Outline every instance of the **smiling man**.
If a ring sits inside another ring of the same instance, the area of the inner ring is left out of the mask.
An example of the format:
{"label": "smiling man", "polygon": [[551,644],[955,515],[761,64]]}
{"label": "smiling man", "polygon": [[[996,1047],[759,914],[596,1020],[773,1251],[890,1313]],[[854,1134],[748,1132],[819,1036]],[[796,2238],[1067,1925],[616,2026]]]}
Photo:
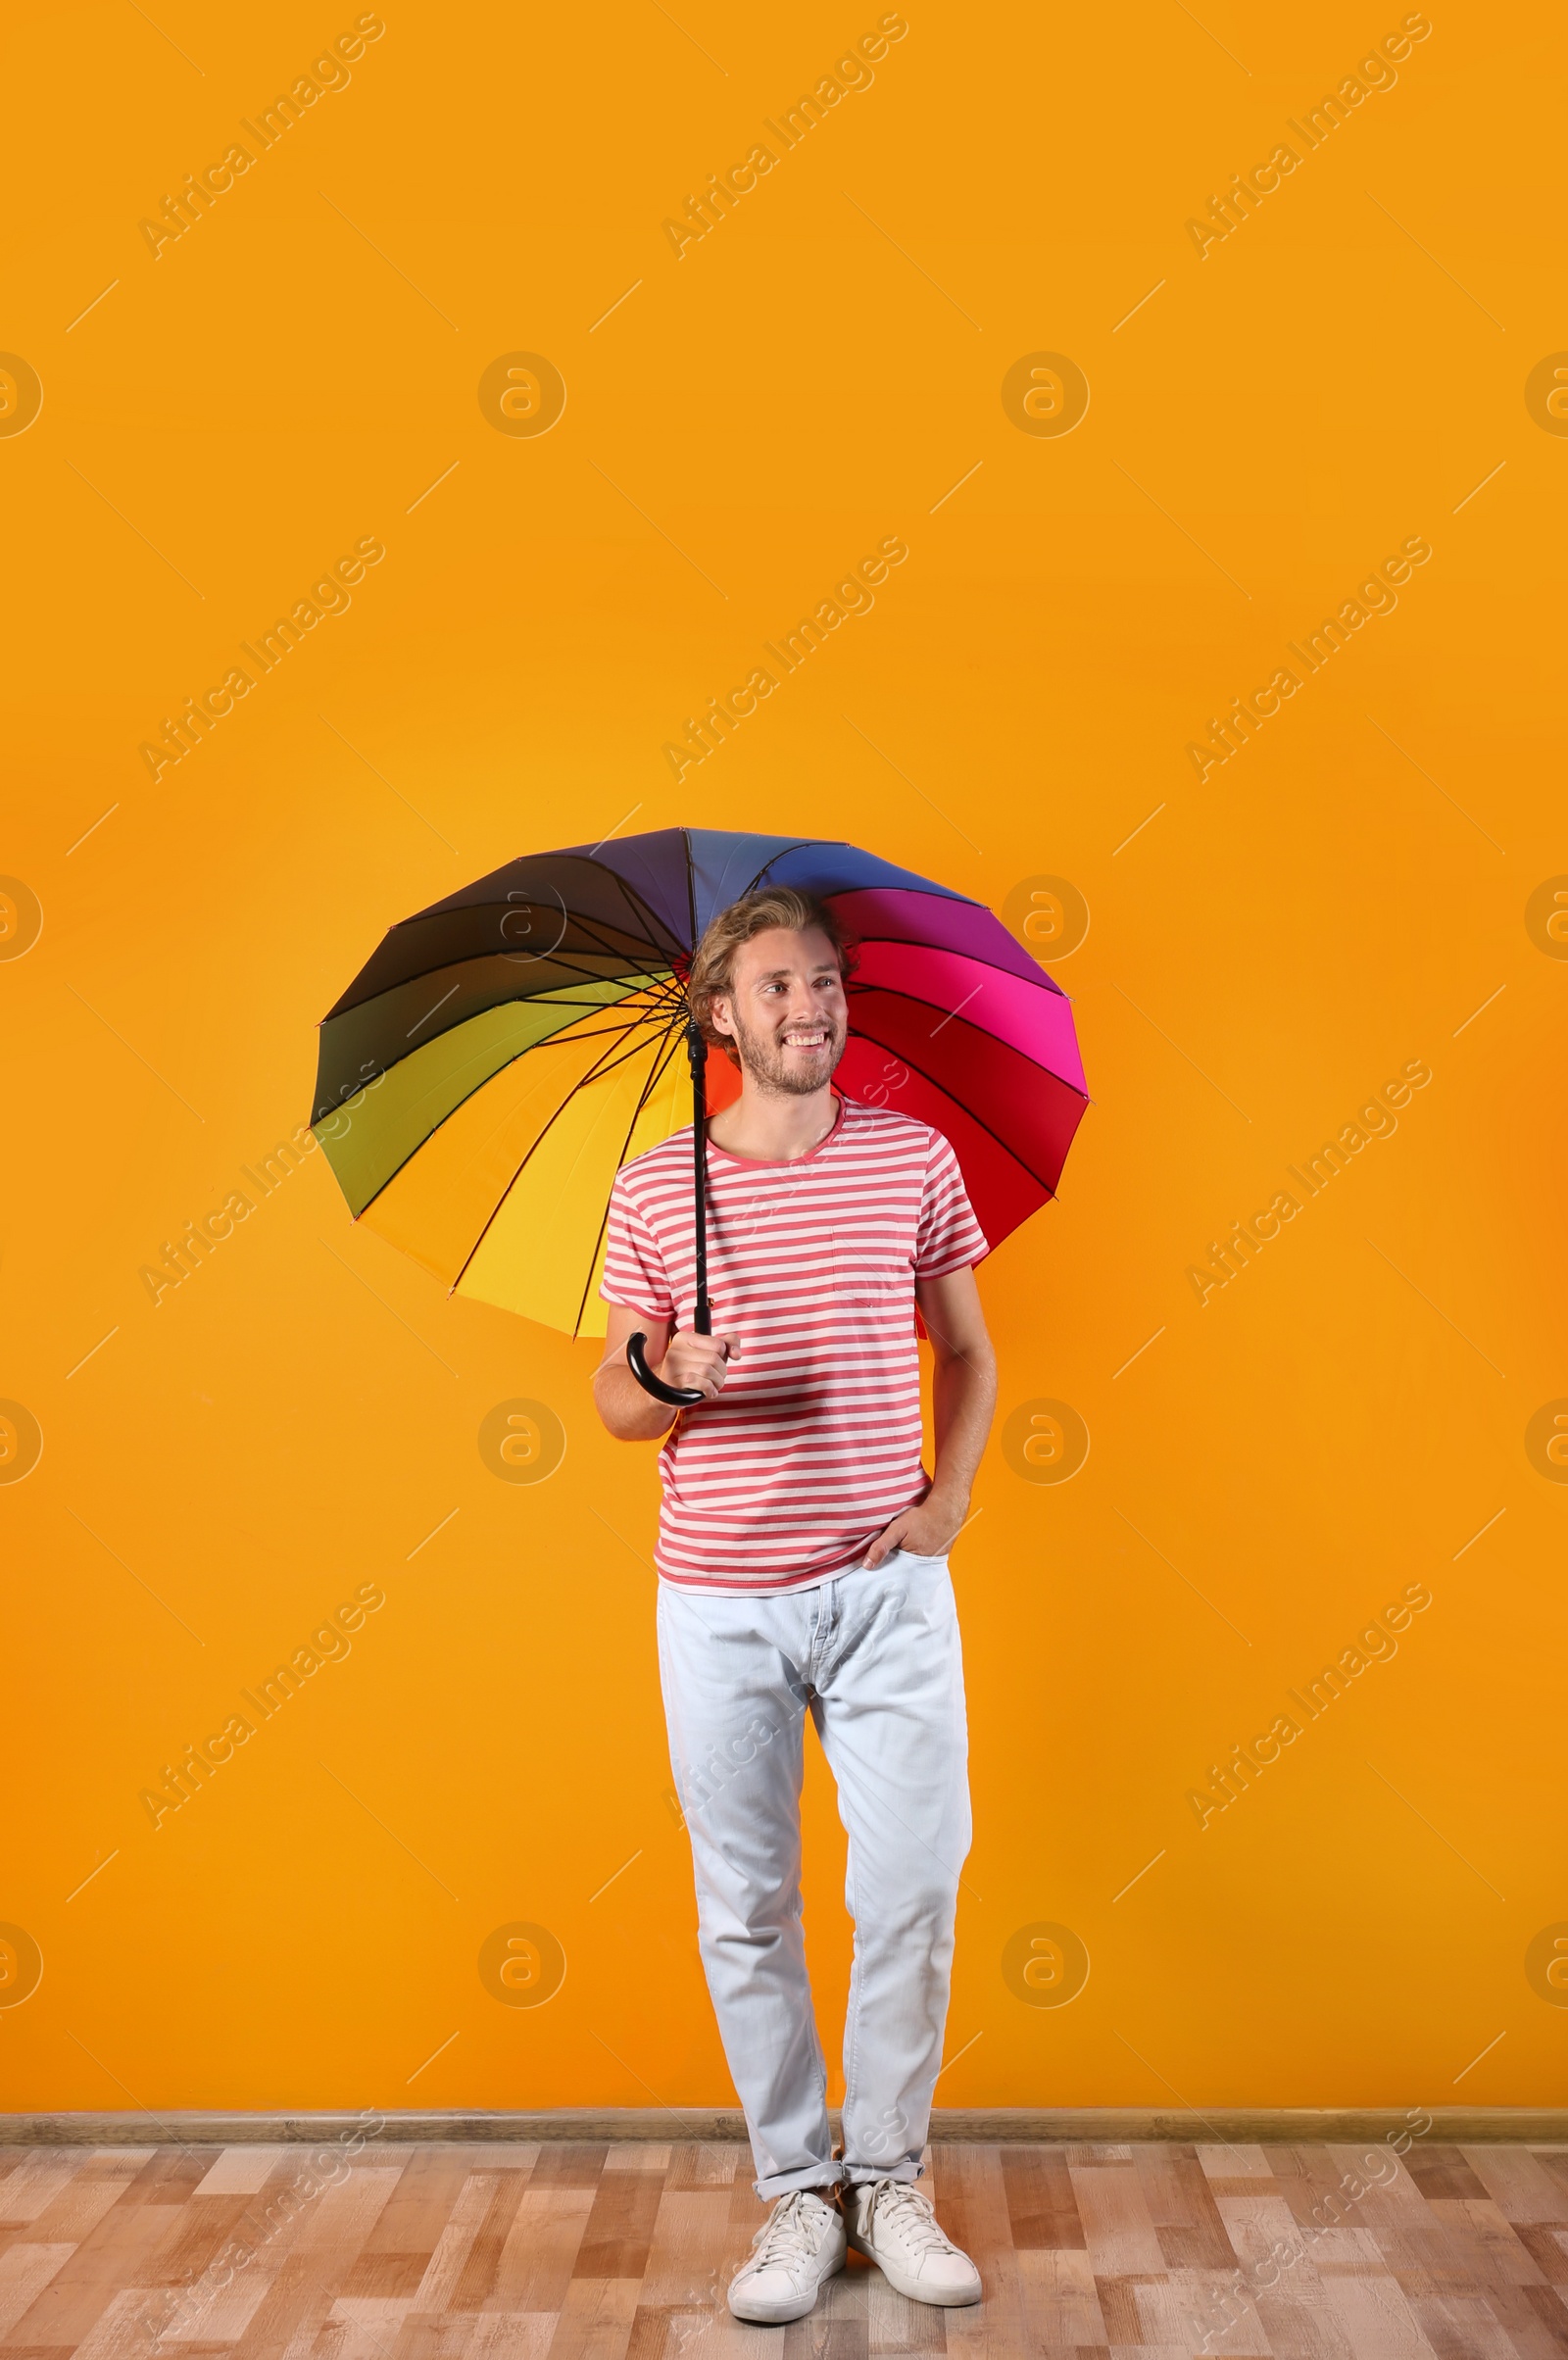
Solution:
{"label": "smiling man", "polygon": [[[831,912],[809,895],[775,887],[748,896],[715,917],[696,951],[687,995],[703,1033],[740,1067],[741,1096],[709,1124],[707,1192],[712,1336],[693,1331],[696,1283],[689,1127],[622,1169],[612,1196],[602,1295],[612,1307],[595,1401],[610,1433],[628,1442],[662,1438],[658,1615],[661,1669],[675,1784],[693,1844],[701,1952],[730,2070],[747,2114],[760,2197],[777,2199],[728,2295],[737,2318],[777,2324],[806,2314],[853,2242],[907,2297],[946,2306],[979,2299],[979,2272],[943,2233],[917,2188],[948,2007],[957,1881],[971,1840],[961,1653],[947,1553],[963,1523],[995,1404],[995,1365],[971,1266],[988,1251],[947,1138],[907,1116],[835,1094],[830,1083],[848,1041],[848,953]],[[849,1841],[848,1903],[857,1923],[846,2033],[842,2150],[834,2151],[802,1936],[800,1797],[805,1714],[809,1711],[834,1775]],[[651,1366],[704,1399],[677,1414],[642,1392],[625,1362],[627,1337],[642,1329]],[[916,1305],[934,1348],[934,1472],[924,1470]]]}

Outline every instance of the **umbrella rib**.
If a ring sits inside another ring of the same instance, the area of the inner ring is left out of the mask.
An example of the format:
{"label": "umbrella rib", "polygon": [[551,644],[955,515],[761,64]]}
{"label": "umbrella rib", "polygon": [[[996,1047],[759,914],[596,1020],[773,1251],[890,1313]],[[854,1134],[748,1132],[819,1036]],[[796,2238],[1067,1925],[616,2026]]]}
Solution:
{"label": "umbrella rib", "polygon": [[[453,1280],[449,1293],[455,1292],[519,1176],[574,1097],[591,1082],[601,1077],[624,1059],[608,1060],[608,1053],[575,1082],[541,1129],[520,1160],[485,1221]],[[640,1042],[624,1054],[627,1057],[641,1053],[649,1044]],[[623,1029],[629,1031],[635,1028],[629,1025]]]}
{"label": "umbrella rib", "polygon": [[[564,988],[553,986],[537,995],[518,990],[506,998],[489,1002],[484,1006],[454,1016],[451,1022],[433,1032],[418,1046],[423,1047],[478,1016],[489,1012],[490,1008],[511,1004],[531,1005],[548,998],[552,991]],[[582,967],[574,971],[573,980],[584,984],[639,981],[652,991],[667,996],[671,987],[662,977],[645,971],[639,976],[635,969],[631,975],[613,976],[596,975],[590,968]],[[436,966],[407,979],[406,983],[389,985],[386,992],[373,995],[368,999],[341,1011],[342,1018],[356,1015],[410,984],[425,980],[448,970]],[[381,1068],[382,1075],[393,1070],[412,1051],[406,1050]],[[579,1006],[588,1008],[605,1004],[589,1000],[579,1002],[564,1001],[556,1003],[563,1006]],[[449,962],[449,966],[465,967],[473,963],[471,957]],[[330,1016],[318,1027],[319,1032],[327,1023],[339,1020]],[[557,965],[566,966],[569,962],[557,957]],[[320,1075],[318,1070],[318,1083],[319,1088]],[[321,1112],[333,1110],[328,1107]]]}
{"label": "umbrella rib", "polygon": [[[857,934],[854,939],[857,947],[890,947],[920,951],[942,951],[947,955],[984,965],[992,971],[1009,975],[1022,984],[1033,985],[1035,978],[1019,975],[1016,969],[1004,966],[998,961],[987,959],[981,954],[967,949],[948,950],[947,946],[927,944],[906,938]],[[1056,996],[1070,1001],[1070,996],[1041,968],[1039,988],[1045,988]]]}
{"label": "umbrella rib", "polygon": [[[890,1051],[901,1062],[916,1073],[944,1098],[950,1101],[990,1137],[1052,1198],[1056,1194],[1055,1187],[1041,1174],[1005,1140],[987,1122],[959,1100],[955,1093],[900,1051]],[[871,1035],[852,1025],[851,1030],[859,1038],[883,1051],[889,1051],[889,1044],[873,1040]],[[1054,1075],[1049,1076],[1073,1095],[1082,1097],[1085,1110],[1089,1103],[1087,1098]],[[1048,1068],[1037,1068],[1044,1073]]]}
{"label": "umbrella rib", "polygon": [[787,845],[780,851],[770,856],[743,891],[748,894],[756,890],[766,873],[775,863],[795,851],[809,849],[816,845],[825,844],[852,849],[846,839],[803,839]]}
{"label": "umbrella rib", "polygon": [[[612,877],[641,922],[657,929],[677,950],[681,947],[666,924],[611,864],[598,862],[589,854],[547,854],[522,856],[523,860],[581,860],[595,874]],[[395,933],[434,914],[455,914],[450,909],[437,904],[401,921],[390,931]],[[460,904],[462,910],[490,908],[501,909],[507,907],[504,901]],[[496,874],[503,876],[515,869],[521,862],[514,862]],[[585,925],[595,921],[579,919]]]}
{"label": "umbrella rib", "polygon": [[[596,935],[603,941],[604,930],[610,921],[600,921],[577,912],[574,921],[583,932],[591,936]],[[639,914],[628,894],[628,904],[635,918]],[[663,945],[655,943],[650,946],[657,951],[662,951]],[[616,876],[616,882],[624,888],[623,881]],[[668,929],[661,926],[661,932],[668,933]],[[651,920],[654,914],[650,911],[646,914]],[[615,875],[615,871],[607,871],[612,875]],[[653,923],[661,923],[657,919]],[[614,947],[607,944],[607,948]]]}
{"label": "umbrella rib", "polygon": [[[646,1043],[633,1042],[632,1046],[626,1049],[623,1057],[613,1057],[609,1050],[603,1053],[588,1073],[582,1076],[567,1089],[561,1103],[563,1106],[583,1083],[614,1069],[615,1065],[626,1057],[640,1054]],[[609,1038],[615,1044],[625,1041],[628,1036],[636,1032],[641,1019],[632,1019],[619,1028],[612,1028],[608,1033],[579,1035],[578,1039]],[[475,1156],[484,1151],[506,1126],[511,1115],[504,1112],[494,1124],[475,1150]],[[543,1129],[535,1138],[532,1146],[536,1146],[544,1134]]]}
{"label": "umbrella rib", "polygon": [[659,934],[666,939],[671,950],[677,952],[681,949],[678,939],[667,925],[630,885],[620,872],[609,863],[594,863],[605,874],[612,877],[630,908],[634,916],[647,925],[658,929]]}
{"label": "umbrella rib", "polygon": [[[658,936],[665,938],[669,947],[666,956],[681,949],[677,938],[668,926],[610,863],[595,863],[596,871],[612,878],[624,900],[633,918],[645,929],[657,929]],[[577,922],[588,930],[599,922],[579,914]],[[656,941],[655,948],[663,949],[665,943]]]}
{"label": "umbrella rib", "polygon": [[[1023,1049],[977,1024],[970,1023],[966,1028],[1010,1054],[1018,1056],[1037,1071],[1045,1074],[1064,1088],[1083,1099],[1086,1106],[1090,1103],[1089,1094],[1069,1082],[1061,1075]],[[860,988],[864,992],[876,992],[891,998],[905,1001],[911,1007],[927,1010],[940,1004],[924,1000],[919,994],[886,983],[873,981]],[[960,1013],[956,1010],[948,1012],[945,1021],[964,1023]],[[857,997],[858,993],[851,997],[852,1008]],[[887,1048],[887,1044],[877,1042],[876,1046]]]}
{"label": "umbrella rib", "polygon": [[[847,886],[834,888],[822,898],[830,901],[837,898],[839,894],[869,890],[874,891],[916,891],[925,893],[931,898],[953,901],[971,908],[984,909],[986,905],[947,888],[939,888],[927,882],[892,886]],[[795,851],[808,849],[820,844],[842,846],[848,850],[856,850],[846,839],[805,839],[789,845],[771,857],[757,873],[747,891],[753,891],[772,866]]]}
{"label": "umbrella rib", "polygon": [[[633,894],[616,872],[608,868],[603,872],[612,878],[626,901],[632,917],[644,927],[645,941],[641,946],[667,959],[670,955],[663,942],[647,937],[647,928],[653,927],[678,949],[668,927]],[[443,972],[454,966],[470,963],[475,958],[510,956],[504,953],[466,952],[459,959],[444,959],[370,994],[366,999],[334,1012],[351,1013],[407,985]],[[621,946],[606,939],[607,921],[598,920],[579,912],[568,912],[563,900],[563,914],[575,922],[584,933],[594,938],[603,950],[614,956],[624,956]],[[390,931],[395,934],[404,926],[416,924],[433,912],[418,912]],[[495,902],[467,905],[468,910],[505,909],[507,904]],[[570,955],[548,954],[569,969]],[[577,969],[578,974],[588,980],[597,980],[589,969]],[[320,1024],[333,1020],[330,1014]]]}
{"label": "umbrella rib", "polygon": [[[503,953],[468,953],[436,964],[390,984],[363,1000],[338,1008],[318,1024],[318,1033],[329,1024],[369,1009],[395,993],[454,970],[469,967],[483,959],[510,956]],[[570,955],[550,954],[553,964],[566,972],[571,981],[586,983],[622,981],[627,977],[596,973],[590,966],[573,964]],[[506,996],[520,1002],[544,996],[549,990],[562,987],[548,986],[539,995],[519,990]],[[647,972],[632,964],[630,973]],[[493,1006],[506,1005],[505,999],[489,1004]],[[458,1016],[453,1022],[466,1021],[466,1016]],[[451,1024],[441,1030],[452,1030]],[[393,1058],[394,1065],[402,1058]]]}
{"label": "umbrella rib", "polygon": [[[679,1045],[679,1034],[672,1028],[663,1054],[648,1077],[628,1126],[616,1165],[617,1174],[624,1165],[625,1154],[641,1114]],[[608,1222],[609,1204],[608,1199],[595,1240],[572,1331],[574,1341],[580,1336],[582,1318]]]}
{"label": "umbrella rib", "polygon": [[[527,1044],[487,1074],[483,1074],[409,1151],[379,1184],[354,1218],[359,1221],[384,1191],[444,1127],[471,1100],[520,1058],[571,1041],[608,1037],[619,1040],[652,1020],[646,1010],[618,1025],[606,1027],[604,1032],[579,1032],[568,1026],[543,1040]],[[583,1003],[589,1008],[597,1004]]]}

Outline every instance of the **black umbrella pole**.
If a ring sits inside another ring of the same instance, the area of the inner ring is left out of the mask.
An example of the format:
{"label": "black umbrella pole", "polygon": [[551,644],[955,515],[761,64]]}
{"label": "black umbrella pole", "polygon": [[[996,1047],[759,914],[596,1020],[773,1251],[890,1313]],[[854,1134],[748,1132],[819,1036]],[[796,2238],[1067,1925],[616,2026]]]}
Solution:
{"label": "black umbrella pole", "polygon": [[711,1317],[708,1290],[706,1205],[706,1076],[707,1043],[695,1019],[687,1020],[687,1049],[693,1087],[694,1192],[694,1223],[696,1273],[695,1332],[705,1335],[711,1333]]}
{"label": "black umbrella pole", "polygon": [[[696,1271],[695,1333],[706,1335],[711,1333],[711,1315],[708,1293],[706,1207],[706,1042],[694,1019],[688,1021],[686,1035],[688,1057],[693,1086],[694,1187],[694,1225]],[[646,1357],[646,1335],[640,1331],[629,1338],[626,1349],[627,1362],[636,1381],[652,1397],[667,1404],[680,1407],[692,1406],[706,1398],[699,1389],[670,1386],[649,1367]]]}

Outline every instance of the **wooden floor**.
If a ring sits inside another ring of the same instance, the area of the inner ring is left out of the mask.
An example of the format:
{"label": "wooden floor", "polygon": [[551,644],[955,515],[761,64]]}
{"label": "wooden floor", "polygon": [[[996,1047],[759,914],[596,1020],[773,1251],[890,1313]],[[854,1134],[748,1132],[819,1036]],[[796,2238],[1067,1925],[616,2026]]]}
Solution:
{"label": "wooden floor", "polygon": [[728,2317],[723,2290],[764,2211],[752,2192],[747,2153],[738,2145],[384,2145],[345,2158],[295,2146],[0,2149],[0,2356],[12,2360],[144,2360],[218,2353],[318,2360],[851,2360],[905,2353],[1117,2355],[1122,2360],[1290,2355],[1292,2360],[1492,2360],[1568,2354],[1568,2148],[1415,2142],[1401,2166],[1385,2149],[1293,2146],[945,2146],[933,2150],[928,2180],[946,2229],[979,2260],[987,2289],[983,2305],[947,2312],[906,2302],[856,2256],[808,2318],[787,2329],[741,2328]]}

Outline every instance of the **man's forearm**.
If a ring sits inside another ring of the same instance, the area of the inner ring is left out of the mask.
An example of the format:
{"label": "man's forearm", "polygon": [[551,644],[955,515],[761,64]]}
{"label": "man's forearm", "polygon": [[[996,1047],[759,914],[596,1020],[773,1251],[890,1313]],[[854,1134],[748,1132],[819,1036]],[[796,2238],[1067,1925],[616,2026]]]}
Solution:
{"label": "man's forearm", "polygon": [[629,1441],[649,1441],[662,1438],[673,1424],[677,1411],[645,1393],[623,1361],[600,1368],[595,1377],[593,1389],[596,1405],[603,1423],[614,1438]]}
{"label": "man's forearm", "polygon": [[935,1456],[932,1491],[935,1497],[966,1506],[992,1424],[998,1388],[995,1358],[988,1346],[965,1354],[954,1353],[937,1361],[933,1383]]}

